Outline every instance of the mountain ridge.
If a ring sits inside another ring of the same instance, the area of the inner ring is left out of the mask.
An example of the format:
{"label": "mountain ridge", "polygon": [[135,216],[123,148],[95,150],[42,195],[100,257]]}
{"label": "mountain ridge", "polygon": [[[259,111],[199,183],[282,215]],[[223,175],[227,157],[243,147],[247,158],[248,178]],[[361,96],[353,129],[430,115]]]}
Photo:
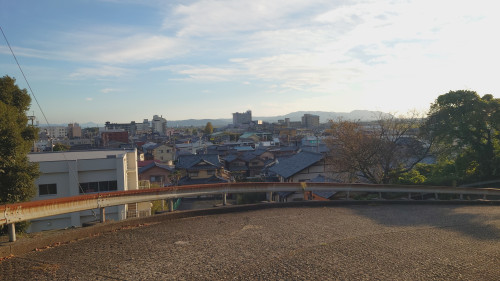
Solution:
{"label": "mountain ridge", "polygon": [[[262,117],[254,116],[251,118],[254,120],[261,120],[267,122],[276,122],[279,120],[283,120],[290,117],[290,121],[301,121],[301,117],[305,114],[309,114],[318,115],[320,118],[320,123],[328,122],[328,120],[335,120],[339,119],[355,121],[370,121],[378,119],[381,116],[391,116],[390,114],[379,111],[361,110],[354,110],[350,112],[339,112],[317,111],[297,111],[282,115]],[[188,127],[195,126],[193,127],[205,126],[207,122],[211,122],[214,127],[223,127],[232,124],[232,118],[218,118],[212,119],[207,118],[203,119],[195,119],[173,120],[167,120],[167,127]],[[101,127],[105,125],[92,122],[87,122],[85,123],[79,123],[82,128],[93,127]],[[67,126],[67,123],[63,124],[51,124],[51,126]],[[48,125],[40,124],[39,127],[45,127]]]}
{"label": "mountain ridge", "polygon": [[[354,110],[350,112],[338,112],[316,111],[298,111],[289,113],[284,115],[270,116],[266,117],[252,116],[252,120],[261,120],[267,122],[276,122],[279,120],[283,120],[290,117],[290,121],[301,121],[301,117],[305,114],[319,115],[321,124],[331,120],[341,119],[355,121],[372,121],[377,119],[381,116],[390,116],[390,114],[379,111],[361,110]],[[198,119],[176,120],[168,120],[168,127],[205,126],[207,122],[211,122],[213,126],[218,127],[226,126],[232,123],[232,118],[221,118],[217,119]]]}

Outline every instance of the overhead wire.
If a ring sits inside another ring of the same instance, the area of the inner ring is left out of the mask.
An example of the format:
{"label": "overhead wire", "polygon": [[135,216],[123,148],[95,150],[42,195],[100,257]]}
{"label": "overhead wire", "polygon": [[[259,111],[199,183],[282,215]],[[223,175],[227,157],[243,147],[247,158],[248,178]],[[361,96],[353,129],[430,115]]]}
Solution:
{"label": "overhead wire", "polygon": [[[22,75],[28,87],[31,94],[31,95],[35,101],[49,129],[51,128],[51,126],[38,100],[35,95],[21,66],[6,36],[2,27],[0,25],[0,29],[9,49]],[[85,194],[85,192],[81,186],[79,181],[77,177],[73,171],[71,170],[71,166],[68,161],[64,152],[63,151],[63,156],[68,165],[69,173],[73,175],[75,178],[77,185],[78,183],[79,191],[83,194]],[[94,217],[97,218],[97,216],[93,209],[91,209],[91,211]],[[77,166],[76,169],[78,170]]]}

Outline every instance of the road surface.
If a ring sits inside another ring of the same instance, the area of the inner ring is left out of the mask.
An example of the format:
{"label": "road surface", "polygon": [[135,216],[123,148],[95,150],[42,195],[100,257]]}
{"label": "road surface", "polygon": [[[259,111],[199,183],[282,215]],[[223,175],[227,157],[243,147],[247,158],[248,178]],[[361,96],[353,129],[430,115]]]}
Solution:
{"label": "road surface", "polygon": [[379,205],[375,204],[368,205],[277,208],[168,220],[139,227],[116,231],[54,247],[17,256],[0,262],[0,280],[500,280],[500,206],[428,205]]}

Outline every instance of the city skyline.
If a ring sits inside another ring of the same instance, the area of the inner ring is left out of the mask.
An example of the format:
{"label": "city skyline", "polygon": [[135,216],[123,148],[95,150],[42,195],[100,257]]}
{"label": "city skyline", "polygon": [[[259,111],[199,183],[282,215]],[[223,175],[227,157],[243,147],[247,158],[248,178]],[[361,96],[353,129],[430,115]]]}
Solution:
{"label": "city skyline", "polygon": [[[500,88],[495,78],[495,67],[500,63],[499,42],[494,32],[500,22],[490,1],[322,1],[225,1],[209,0],[177,1],[72,1],[68,2],[4,1],[0,10],[0,24],[49,122],[53,124],[71,122],[123,122],[138,121],[156,114],[169,120],[230,118],[232,113],[251,109],[254,116],[275,116],[297,111],[349,112],[353,110],[371,110],[392,113],[403,113],[414,109],[425,112],[437,97],[451,90],[468,89],[497,96]],[[20,88],[28,88],[3,37],[0,44],[1,75],[15,77]],[[44,124],[39,108],[33,99],[30,111]]]}

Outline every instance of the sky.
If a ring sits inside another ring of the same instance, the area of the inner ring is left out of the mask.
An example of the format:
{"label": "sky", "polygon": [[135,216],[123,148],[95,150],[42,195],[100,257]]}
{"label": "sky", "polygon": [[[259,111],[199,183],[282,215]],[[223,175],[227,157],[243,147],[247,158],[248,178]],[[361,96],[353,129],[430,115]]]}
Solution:
{"label": "sky", "polygon": [[[0,0],[0,24],[26,76],[40,107],[33,102],[30,110],[42,123],[95,122],[139,122],[154,115],[161,115],[168,120],[219,118],[232,118],[232,113],[252,110],[252,116],[275,116],[297,111],[324,111],[347,112],[354,110],[376,110],[398,114],[414,110],[426,112],[438,96],[453,90],[467,89],[477,91],[479,95],[500,93],[498,70],[500,63],[500,38],[497,31],[500,26],[496,1],[428,0],[370,0],[356,1],[334,0],[227,0],[162,1],[158,0],[74,0],[70,1]],[[28,87],[2,35],[0,39],[0,75],[15,77],[20,88]],[[41,110],[45,113],[47,121],[42,117]]]}

